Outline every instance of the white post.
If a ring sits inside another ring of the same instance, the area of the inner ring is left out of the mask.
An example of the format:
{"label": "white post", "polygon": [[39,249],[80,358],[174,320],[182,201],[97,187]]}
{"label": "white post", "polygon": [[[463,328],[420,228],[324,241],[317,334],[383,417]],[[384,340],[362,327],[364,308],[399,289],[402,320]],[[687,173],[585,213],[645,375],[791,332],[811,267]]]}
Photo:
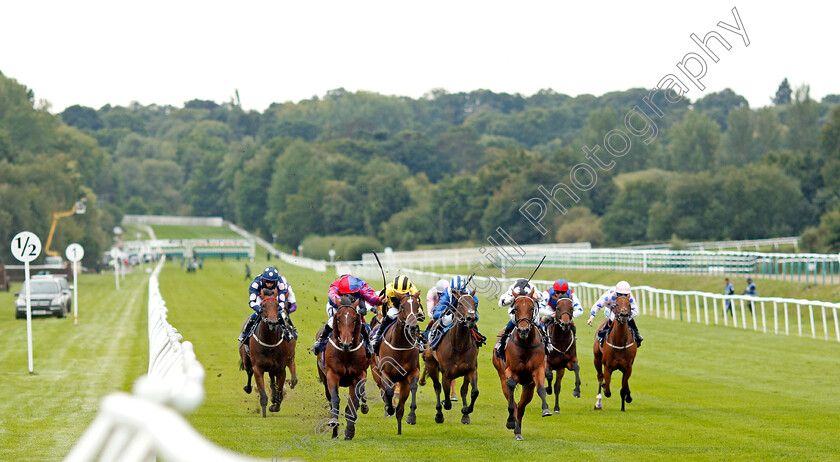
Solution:
{"label": "white post", "polygon": [[809,310],[810,322],[811,326],[812,338],[815,338],[815,328],[813,312],[813,305],[809,305]]}
{"label": "white post", "polygon": [[801,310],[801,306],[798,302],[797,304],[797,308],[798,328],[799,336],[802,337],[802,323]]}
{"label": "white post", "polygon": [[688,295],[684,295],[685,303],[685,309],[687,317],[687,322],[690,323],[691,321],[691,310],[689,302],[689,298]]}
{"label": "white post", "polygon": [[[699,295],[695,295],[695,303],[697,322],[699,323],[701,322],[700,307],[699,299]],[[708,316],[707,318],[707,325],[708,323]]]}
{"label": "white post", "polygon": [[840,324],[838,324],[838,318],[837,313],[838,309],[836,307],[832,308],[836,334],[838,342],[840,342]]}
{"label": "white post", "polygon": [[119,291],[120,289],[119,272],[120,264],[119,259],[115,257],[114,260],[115,280],[116,290]]}
{"label": "white post", "polygon": [[78,267],[78,262],[73,262],[73,282],[74,286],[73,291],[73,296],[74,318],[74,325],[78,325],[78,283],[77,279]]}
{"label": "white post", "polygon": [[27,337],[28,361],[28,369],[30,374],[34,373],[33,350],[32,333],[31,293],[30,268],[29,261],[24,261],[25,270],[26,302]]}
{"label": "white post", "polygon": [[789,319],[788,306],[787,302],[784,302],[784,308],[785,328],[785,335],[789,335]]}
{"label": "white post", "polygon": [[777,301],[774,300],[774,321],[775,333],[777,336],[779,332],[778,315],[778,310]]}
{"label": "white post", "polygon": [[825,306],[822,306],[822,311],[823,321],[824,327],[825,339],[828,340],[828,328],[826,315]]}
{"label": "white post", "polygon": [[708,297],[704,297],[704,306],[705,324],[709,326],[709,320],[708,301]]}
{"label": "white post", "polygon": [[761,310],[763,329],[763,333],[767,332],[766,324],[765,309],[765,302],[763,299],[761,302]]}

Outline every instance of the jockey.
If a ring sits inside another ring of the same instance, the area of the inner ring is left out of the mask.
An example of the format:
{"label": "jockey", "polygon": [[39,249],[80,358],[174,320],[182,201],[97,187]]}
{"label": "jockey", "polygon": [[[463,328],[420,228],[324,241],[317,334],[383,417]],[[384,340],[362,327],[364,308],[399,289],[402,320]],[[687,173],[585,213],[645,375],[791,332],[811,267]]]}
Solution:
{"label": "jockey", "polygon": [[[515,326],[516,314],[513,303],[517,295],[529,295],[533,290],[537,305],[542,303],[543,293],[533,285],[527,279],[517,279],[499,299],[499,307],[509,307],[508,312],[510,319],[495,347],[498,357],[504,359],[507,340]],[[547,353],[553,352],[553,348],[543,328],[538,323],[539,310],[535,308],[533,316],[534,325],[537,326]]]}
{"label": "jockey", "polygon": [[[455,276],[450,280],[448,288],[444,291],[434,309],[432,318],[436,321],[441,320],[434,324],[434,330],[427,336],[433,338],[436,331],[440,331],[451,326],[454,322],[455,314],[452,310],[456,307],[457,301],[455,298],[455,292],[460,292],[471,293],[475,305],[476,315],[476,323],[478,320],[478,314],[477,312],[479,303],[474,291],[470,291],[467,287],[467,280],[460,276]],[[487,339],[474,327],[472,331],[480,346],[483,345],[483,340],[478,339]],[[431,327],[434,323],[430,323]]]}
{"label": "jockey", "polygon": [[255,325],[259,317],[261,297],[262,290],[266,288],[270,290],[277,289],[278,299],[284,307],[279,313],[282,320],[286,328],[284,334],[288,342],[289,341],[297,338],[296,328],[294,326],[289,315],[296,310],[296,301],[295,294],[285,278],[281,275],[275,267],[267,267],[262,273],[255,278],[249,287],[249,305],[254,311],[238,339],[240,343],[245,342]]}
{"label": "jockey", "polygon": [[[323,328],[320,336],[313,345],[312,349],[317,354],[323,349],[333,329],[333,317],[338,310],[342,295],[350,294],[361,298],[359,305],[357,310],[362,317],[367,313],[366,302],[373,306],[380,306],[382,302],[377,294],[365,281],[350,275],[345,274],[331,284],[328,293],[328,301],[326,305],[326,311],[329,317]],[[361,330],[361,334],[365,343],[368,357],[372,355],[373,349],[369,339],[367,330],[364,326]]]}
{"label": "jockey", "polygon": [[[580,304],[578,297],[570,287],[565,279],[557,279],[551,287],[543,293],[543,297],[540,306],[540,315],[544,324],[549,322],[547,318],[551,318],[555,313],[557,300],[564,298],[568,298],[572,300],[573,318],[581,316],[583,312],[583,308]],[[572,318],[571,330],[576,337],[576,328]]]}
{"label": "jockey", "polygon": [[[590,312],[590,317],[587,322],[591,326],[594,319],[602,307],[609,322],[606,327],[609,327],[615,318],[615,313],[611,310],[616,307],[616,300],[620,297],[629,297],[631,312],[631,318],[628,324],[638,347],[644,339],[639,332],[634,319],[638,314],[638,308],[635,299],[631,293],[631,285],[626,281],[620,281],[614,288],[607,290],[593,306]],[[606,337],[608,328],[606,328],[598,332],[598,338],[603,341]]]}
{"label": "jockey", "polygon": [[427,306],[427,314],[431,319],[433,316],[433,311],[440,299],[443,294],[449,286],[449,281],[444,279],[440,279],[435,286],[429,289],[426,296]]}
{"label": "jockey", "polygon": [[[378,353],[380,344],[382,340],[386,328],[396,321],[399,314],[399,302],[401,297],[408,293],[419,297],[420,292],[407,276],[400,275],[395,278],[393,282],[389,283],[384,290],[380,292],[379,296],[383,303],[381,308],[383,316],[382,322],[378,328],[376,335],[370,340],[373,344],[374,351]],[[420,318],[424,317],[422,311],[420,311]]]}

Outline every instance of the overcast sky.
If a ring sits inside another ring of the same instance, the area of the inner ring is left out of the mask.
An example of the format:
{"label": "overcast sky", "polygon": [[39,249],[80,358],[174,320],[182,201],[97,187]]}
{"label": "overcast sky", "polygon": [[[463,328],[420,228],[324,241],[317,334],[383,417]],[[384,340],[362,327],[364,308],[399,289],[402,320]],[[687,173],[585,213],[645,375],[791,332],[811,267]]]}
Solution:
{"label": "overcast sky", "polygon": [[[546,87],[568,95],[595,94],[635,87],[652,88],[664,76],[672,73],[687,81],[676,66],[688,52],[701,53],[708,65],[703,92],[691,85],[690,99],[729,87],[749,100],[751,107],[765,106],[785,76],[794,87],[807,82],[815,99],[840,91],[837,25],[840,9],[835,2],[798,1],[794,2],[549,2],[361,1],[229,2],[191,1],[97,2],[80,0],[56,2],[32,1],[5,2],[0,11],[0,71],[33,89],[37,99],[47,99],[56,113],[75,103],[98,108],[105,104],[125,105],[131,102],[180,105],[194,98],[225,102],[238,88],[243,108],[263,111],[271,102],[300,101],[338,87],[417,97],[436,87],[453,92],[480,89],[529,95]],[[715,29],[732,47],[728,52],[715,42],[711,46],[721,60],[714,64],[689,37],[692,32],[702,38]],[[736,6],[751,45],[745,46],[742,38],[717,26],[719,21],[735,25],[732,8]]]}

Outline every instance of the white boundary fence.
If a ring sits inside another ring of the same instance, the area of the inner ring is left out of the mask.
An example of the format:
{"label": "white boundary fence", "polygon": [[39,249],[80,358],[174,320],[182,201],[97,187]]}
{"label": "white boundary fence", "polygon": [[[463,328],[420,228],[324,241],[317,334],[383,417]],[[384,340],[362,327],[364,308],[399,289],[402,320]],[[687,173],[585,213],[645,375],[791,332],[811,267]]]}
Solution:
{"label": "white boundary fence", "polygon": [[[835,254],[738,252],[734,251],[690,251],[569,248],[535,245],[514,247],[505,246],[474,249],[462,249],[431,251],[393,252],[381,255],[383,263],[389,266],[421,269],[425,268],[485,265],[501,263],[503,274],[506,267],[533,267],[546,255],[543,267],[589,270],[606,270],[630,272],[687,274],[692,275],[745,275],[797,282],[840,283],[840,257]],[[377,265],[372,254],[364,254],[361,262],[347,262]]]}
{"label": "white boundary fence", "polygon": [[[807,336],[814,338],[835,339],[840,343],[840,325],[838,311],[840,304],[809,300],[769,297],[756,297],[741,295],[727,295],[693,291],[683,291],[660,289],[647,286],[637,286],[632,289],[641,314],[688,322],[729,326],[777,334]],[[386,273],[393,277],[398,273],[409,276],[413,282],[422,286],[431,287],[440,279],[450,279],[454,274],[436,273],[404,268],[400,269],[387,268]],[[583,282],[571,283],[587,313],[600,295],[613,286]],[[475,275],[473,281],[479,293],[498,294],[507,289],[516,279],[512,278],[489,278]],[[337,274],[349,273],[372,280],[381,278],[379,267],[375,265],[350,264],[336,265]],[[554,281],[533,280],[541,290],[547,289]],[[728,313],[727,305],[732,308]]]}
{"label": "white boundary fence", "polygon": [[65,460],[71,462],[96,461],[151,461],[158,455],[168,461],[181,462],[200,460],[234,462],[254,460],[217,446],[207,440],[191,427],[181,414],[187,414],[198,408],[204,400],[204,369],[197,360],[190,342],[181,343],[182,337],[167,321],[167,308],[159,290],[158,278],[165,259],[161,258],[149,281],[148,329],[149,341],[149,373],[136,382],[132,394],[119,392],[108,395],[103,400],[96,418],[69,453]]}
{"label": "white boundary fence", "polygon": [[223,219],[219,217],[172,216],[154,215],[129,215],[123,215],[122,224],[147,225],[176,226],[204,226],[223,227]]}

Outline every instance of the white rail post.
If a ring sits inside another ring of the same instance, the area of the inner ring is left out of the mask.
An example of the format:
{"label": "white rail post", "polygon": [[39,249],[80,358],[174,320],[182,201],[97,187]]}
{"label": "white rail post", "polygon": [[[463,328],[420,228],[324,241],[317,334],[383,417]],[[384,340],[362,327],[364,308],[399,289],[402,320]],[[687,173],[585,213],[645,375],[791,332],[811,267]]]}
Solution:
{"label": "white rail post", "polygon": [[699,295],[695,295],[695,303],[697,322],[699,323],[701,322],[700,307],[699,299]]}
{"label": "white rail post", "polygon": [[774,307],[774,321],[775,333],[777,336],[779,332],[778,315],[778,304],[776,300],[773,301]]}
{"label": "white rail post", "polygon": [[710,320],[709,321],[708,301],[708,297],[704,296],[704,306],[705,324],[709,326]]}
{"label": "white rail post", "polygon": [[838,309],[837,307],[833,307],[832,309],[835,327],[836,337],[837,335],[837,341],[840,342],[840,325],[838,322],[838,317],[837,313]]}
{"label": "white rail post", "polygon": [[797,309],[798,329],[799,335],[801,338],[803,334],[802,321],[801,308],[801,304],[797,302]]}
{"label": "white rail post", "polygon": [[765,311],[765,302],[763,299],[761,302],[761,312],[763,328],[763,333],[767,332],[766,322]]}
{"label": "white rail post", "polygon": [[815,335],[815,326],[813,312],[813,305],[809,304],[809,312],[810,322],[811,326],[812,338],[816,338]]}
{"label": "white rail post", "polygon": [[828,328],[826,314],[825,306],[823,304],[822,309],[822,313],[824,329],[825,336],[825,340],[828,340]]}

